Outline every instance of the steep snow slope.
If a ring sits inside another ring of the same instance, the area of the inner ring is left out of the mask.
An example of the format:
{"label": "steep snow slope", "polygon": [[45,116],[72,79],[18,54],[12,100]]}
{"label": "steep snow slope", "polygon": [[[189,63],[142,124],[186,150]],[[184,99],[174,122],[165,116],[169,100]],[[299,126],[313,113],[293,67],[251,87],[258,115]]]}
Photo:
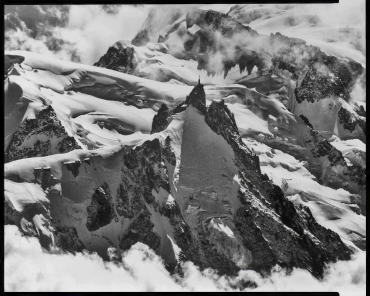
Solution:
{"label": "steep snow slope", "polygon": [[[17,127],[24,121],[33,117],[46,105],[52,106],[60,122],[70,137],[72,135],[80,146],[88,149],[92,149],[112,145],[127,145],[134,144],[150,132],[152,118],[163,102],[172,106],[184,100],[186,95],[191,90],[190,86],[167,83],[162,83],[102,68],[43,58],[39,55],[28,52],[10,52],[6,55],[21,57],[25,60],[20,64],[16,62],[5,82],[6,96],[11,101],[6,104],[9,109],[6,114],[12,114],[6,122],[6,148]],[[206,91],[210,98],[224,98],[231,102],[255,101],[257,105],[278,117],[288,118],[289,114],[279,102],[272,101],[260,94],[238,85],[222,86],[212,86],[206,87]],[[24,104],[11,106],[18,100]],[[39,104],[27,104],[34,101]],[[192,72],[189,68],[189,77]]]}
{"label": "steep snow slope", "polygon": [[[366,247],[366,104],[354,100],[353,94],[364,74],[364,68],[354,61],[330,56],[304,42],[277,34],[266,37],[218,12],[201,9],[185,14],[178,12],[178,18],[163,20],[164,30],[151,32],[162,40],[146,41],[138,46],[137,42],[119,41],[93,66],[83,65],[51,59],[33,53],[17,51],[6,52],[5,91],[5,145],[7,161],[5,165],[5,224],[16,224],[25,235],[38,237],[43,247],[57,246],[69,252],[94,251],[108,261],[107,249],[112,246],[121,251],[129,250],[137,241],[146,244],[164,259],[167,269],[181,272],[180,262],[190,260],[202,269],[211,267],[221,274],[235,274],[242,268],[268,273],[274,265],[303,268],[319,278],[323,275],[326,263],[349,259],[352,252],[362,252]],[[181,45],[179,50],[170,47],[176,42]],[[262,12],[273,15],[276,11]]]}

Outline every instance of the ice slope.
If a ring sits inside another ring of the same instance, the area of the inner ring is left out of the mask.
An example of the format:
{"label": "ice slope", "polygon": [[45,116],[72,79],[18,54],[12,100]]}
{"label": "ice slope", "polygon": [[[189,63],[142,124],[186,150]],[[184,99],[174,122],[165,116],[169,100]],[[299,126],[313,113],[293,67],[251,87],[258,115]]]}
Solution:
{"label": "ice slope", "polygon": [[[5,54],[24,57],[24,61],[20,64],[15,63],[12,72],[8,77],[6,85],[7,110],[6,114],[11,114],[6,122],[6,148],[17,127],[26,119],[30,118],[44,106],[51,105],[69,136],[73,136],[79,145],[86,149],[95,149],[101,147],[115,145],[132,145],[146,137],[151,128],[152,118],[162,103],[173,106],[184,100],[191,87],[186,85],[159,82],[103,68],[72,63],[44,57],[30,52],[21,52],[13,51]],[[260,107],[278,117],[288,118],[290,116],[283,105],[241,85],[210,85],[205,88],[209,100],[222,98],[231,104],[237,102],[243,103],[254,102],[256,106],[254,110],[255,114],[261,114]],[[187,77],[193,77],[200,79],[194,73],[191,66],[180,67],[180,60],[170,57],[177,67],[183,68],[185,72],[178,74]],[[237,112],[237,120],[243,130],[248,130],[242,120],[241,113],[249,112],[251,116],[256,116],[245,109]],[[157,56],[163,57],[167,63],[170,55]],[[13,106],[20,96],[22,105],[17,104]],[[262,128],[259,132],[267,133],[266,128]],[[145,52],[150,50],[143,48],[139,49]],[[150,66],[146,71],[153,72]],[[170,67],[171,63],[163,64]],[[196,81],[192,78],[191,84]],[[255,130],[258,125],[253,125]]]}
{"label": "ice slope", "polygon": [[[162,102],[167,102],[171,104],[186,93],[187,86],[174,86],[170,84],[162,84],[154,81],[91,66],[82,65],[45,58],[29,52],[15,52],[11,54],[19,54],[25,57],[25,61],[20,66],[14,65],[20,76],[9,75],[9,92],[13,93],[18,90],[25,103],[34,101],[53,106],[61,122],[69,134],[74,136],[79,143],[86,148],[94,148],[111,145],[136,143],[144,135],[150,132],[152,118]],[[25,112],[24,108],[17,118],[13,113],[15,109],[9,112],[13,121],[19,118],[16,124],[7,121],[6,128],[12,130],[6,133],[11,137],[17,127],[23,119]],[[5,96],[11,100],[6,106],[10,109],[18,99],[11,95]],[[32,114],[38,110],[29,104],[27,114]],[[147,97],[150,101],[146,102]]]}

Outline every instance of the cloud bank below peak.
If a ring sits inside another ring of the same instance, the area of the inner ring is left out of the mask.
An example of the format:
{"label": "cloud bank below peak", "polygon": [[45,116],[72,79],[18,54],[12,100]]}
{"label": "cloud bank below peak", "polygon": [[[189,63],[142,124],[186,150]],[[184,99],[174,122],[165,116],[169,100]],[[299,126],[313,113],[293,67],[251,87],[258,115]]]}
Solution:
{"label": "cloud bank below peak", "polygon": [[[248,291],[337,291],[343,296],[360,296],[365,295],[366,287],[366,252],[359,252],[350,262],[339,262],[329,265],[324,280],[320,281],[312,277],[308,271],[295,269],[288,275],[282,268],[275,268],[270,276],[265,278],[253,271],[242,271],[235,277],[218,276],[213,270],[208,269],[201,272],[193,263],[189,262],[182,263],[184,274],[183,278],[176,274],[172,275],[165,269],[163,262],[150,248],[138,242],[119,259],[113,249],[108,249],[112,262],[104,262],[98,255],[86,252],[75,255],[56,249],[49,253],[42,249],[37,238],[29,238],[22,236],[16,226],[6,224],[5,229],[4,267],[5,275],[5,291],[9,292],[20,291],[118,291],[239,291],[243,289]],[[253,282],[257,284],[256,288],[241,288],[240,282]]]}

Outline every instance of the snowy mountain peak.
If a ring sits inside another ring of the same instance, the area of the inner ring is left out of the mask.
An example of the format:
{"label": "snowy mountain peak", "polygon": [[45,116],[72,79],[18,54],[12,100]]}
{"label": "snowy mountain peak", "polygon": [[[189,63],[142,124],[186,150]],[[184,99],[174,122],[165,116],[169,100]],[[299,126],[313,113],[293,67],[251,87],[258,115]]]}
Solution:
{"label": "snowy mountain peak", "polygon": [[[178,283],[187,281],[190,267],[239,289],[256,287],[266,277],[286,271],[290,274],[303,274],[322,285],[336,266],[354,266],[352,259],[366,251],[366,139],[365,64],[351,51],[331,51],[330,39],[322,40],[325,20],[311,12],[297,14],[296,6],[232,5],[217,9],[217,5],[173,5],[150,7],[146,20],[132,41],[123,39],[112,44],[93,66],[59,60],[28,51],[7,51],[5,55],[4,86],[5,116],[4,223],[18,229],[22,236],[30,237],[43,252],[71,252],[77,261],[81,252],[96,252],[102,266],[110,266],[126,272],[128,255],[145,250],[147,258],[133,263],[141,268],[142,263],[156,259],[162,273]],[[338,48],[346,33],[333,29],[333,42]],[[26,26],[12,13],[12,30]],[[105,14],[115,14],[114,7],[108,7]],[[275,25],[283,31],[271,30],[271,24]],[[128,271],[136,277],[142,274]]]}

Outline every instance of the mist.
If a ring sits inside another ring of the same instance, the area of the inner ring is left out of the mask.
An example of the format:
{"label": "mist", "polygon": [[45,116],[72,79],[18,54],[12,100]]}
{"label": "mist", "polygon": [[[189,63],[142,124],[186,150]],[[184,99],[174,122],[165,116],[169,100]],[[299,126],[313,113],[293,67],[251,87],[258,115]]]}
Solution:
{"label": "mist", "polygon": [[5,13],[5,36],[5,50],[24,50],[31,51],[60,59],[89,64],[95,63],[108,49],[114,43],[120,40],[126,39],[131,40],[140,28],[147,17],[150,6],[120,5],[55,5],[43,7],[37,6],[31,8],[32,14],[32,23],[25,15],[30,8],[29,6],[6,6]]}
{"label": "mist", "polygon": [[[351,261],[343,261],[328,265],[323,281],[315,279],[307,270],[295,269],[289,274],[283,269],[276,266],[269,277],[263,277],[255,271],[240,271],[236,277],[218,276],[214,270],[208,269],[201,271],[191,262],[181,263],[184,273],[183,277],[177,274],[171,275],[165,268],[162,259],[158,256],[147,246],[141,243],[136,243],[118,259],[116,251],[112,248],[107,250],[112,262],[105,262],[95,253],[84,252],[74,255],[55,248],[50,252],[43,250],[37,238],[23,236],[15,225],[5,225],[4,267],[5,275],[5,292],[36,291],[64,292],[71,291],[169,291],[242,291],[294,291],[337,291],[342,296],[360,296],[365,295],[366,279],[366,252],[358,252]],[[257,288],[240,288],[239,282],[256,282]]]}

